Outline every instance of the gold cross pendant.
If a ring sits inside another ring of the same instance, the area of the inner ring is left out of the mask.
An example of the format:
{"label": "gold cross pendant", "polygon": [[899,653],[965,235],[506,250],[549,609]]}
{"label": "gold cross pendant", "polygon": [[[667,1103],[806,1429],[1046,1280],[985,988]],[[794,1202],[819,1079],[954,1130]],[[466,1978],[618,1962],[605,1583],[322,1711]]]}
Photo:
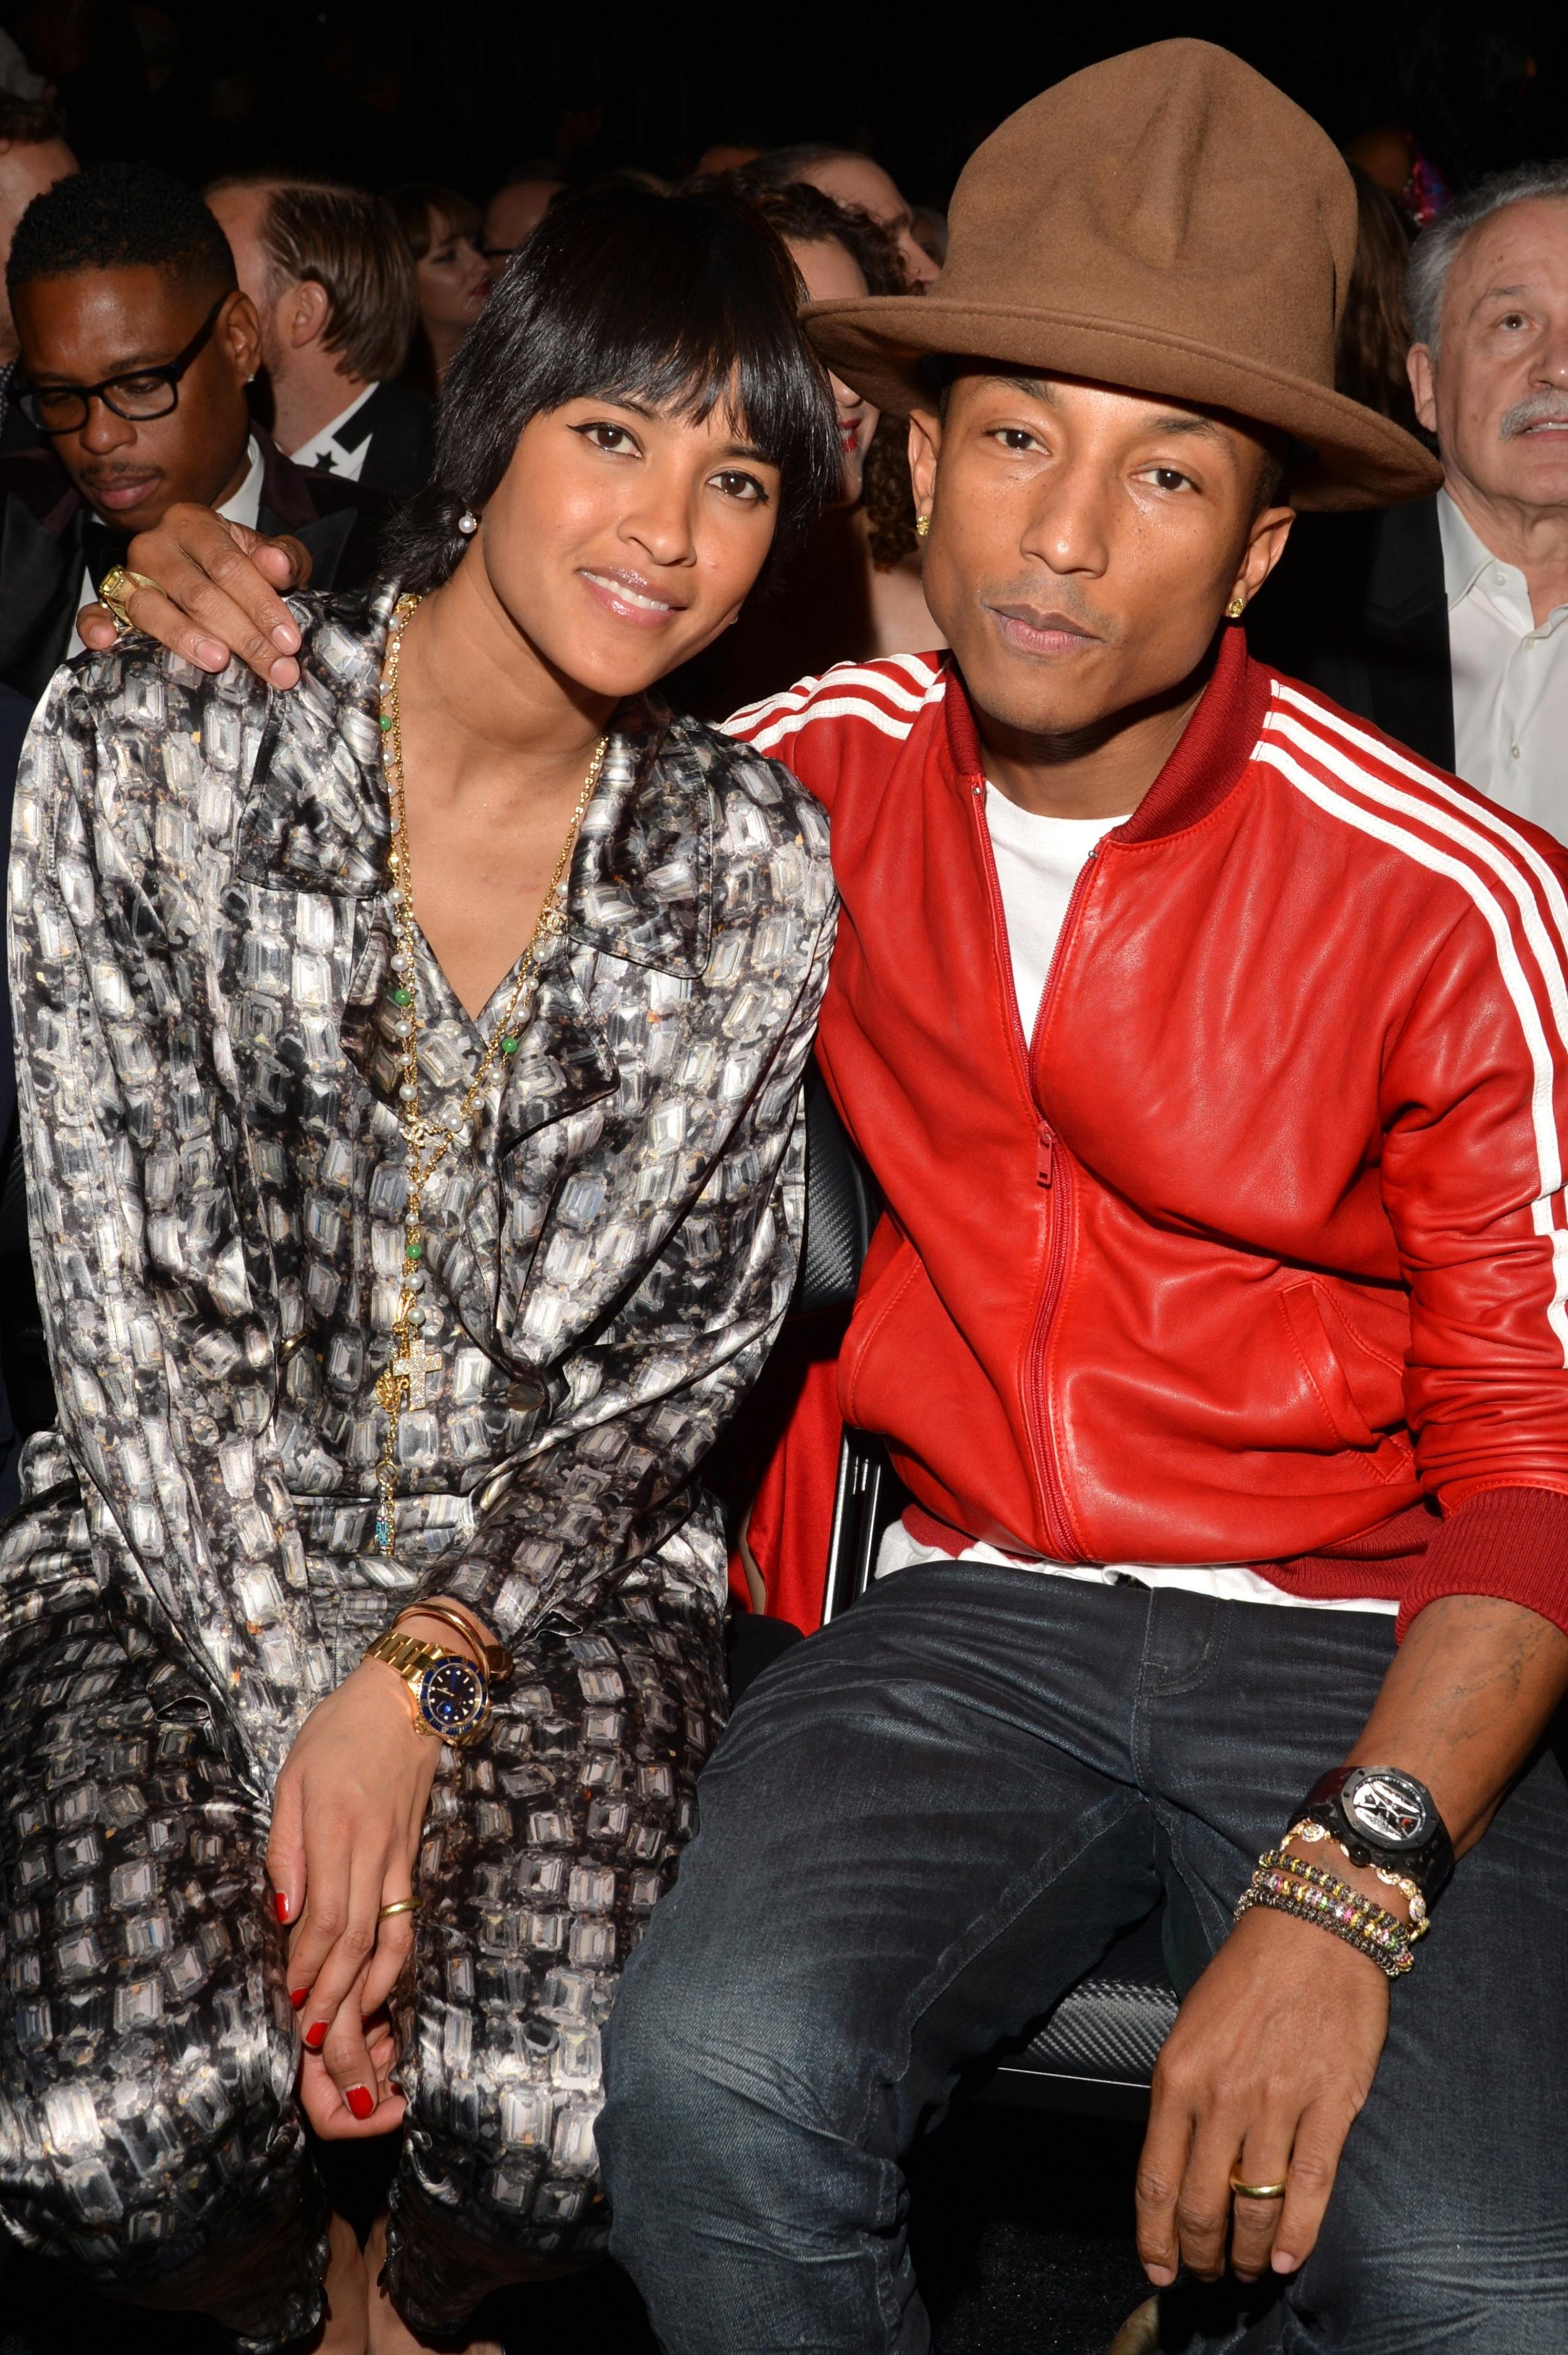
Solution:
{"label": "gold cross pendant", "polygon": [[439,1375],[441,1361],[439,1353],[427,1348],[420,1335],[415,1334],[410,1337],[406,1351],[394,1359],[390,1370],[405,1388],[408,1406],[417,1412],[434,1401],[434,1382]]}

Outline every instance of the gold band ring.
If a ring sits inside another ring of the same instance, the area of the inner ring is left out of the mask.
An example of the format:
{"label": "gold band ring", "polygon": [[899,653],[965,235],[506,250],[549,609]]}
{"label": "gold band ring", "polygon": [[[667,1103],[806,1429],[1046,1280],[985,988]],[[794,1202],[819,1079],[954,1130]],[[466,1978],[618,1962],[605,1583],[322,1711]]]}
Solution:
{"label": "gold band ring", "polygon": [[1261,2185],[1248,2183],[1233,2172],[1229,2178],[1231,2190],[1239,2197],[1260,2201],[1271,2201],[1283,2199],[1287,2194],[1287,2183],[1282,2180],[1277,2183]]}
{"label": "gold band ring", "polygon": [[385,1904],[379,1909],[377,1920],[384,1921],[392,1917],[418,1911],[422,1902],[418,1897],[411,1896]]}
{"label": "gold band ring", "polygon": [[160,585],[151,577],[117,564],[105,576],[98,590],[98,599],[109,611],[119,634],[123,634],[135,628],[125,605],[128,595],[137,588],[159,589]]}

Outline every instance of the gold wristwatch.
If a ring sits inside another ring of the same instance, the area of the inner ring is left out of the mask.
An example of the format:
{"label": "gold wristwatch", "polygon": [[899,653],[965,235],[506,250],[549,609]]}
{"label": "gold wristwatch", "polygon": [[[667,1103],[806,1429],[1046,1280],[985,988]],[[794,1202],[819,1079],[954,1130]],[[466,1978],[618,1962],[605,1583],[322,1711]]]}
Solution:
{"label": "gold wristwatch", "polygon": [[414,1703],[414,1722],[420,1732],[459,1746],[473,1742],[483,1732],[491,1714],[490,1685],[484,1672],[467,1657],[403,1632],[394,1626],[370,1645],[363,1658],[381,1661],[392,1668],[407,1685]]}

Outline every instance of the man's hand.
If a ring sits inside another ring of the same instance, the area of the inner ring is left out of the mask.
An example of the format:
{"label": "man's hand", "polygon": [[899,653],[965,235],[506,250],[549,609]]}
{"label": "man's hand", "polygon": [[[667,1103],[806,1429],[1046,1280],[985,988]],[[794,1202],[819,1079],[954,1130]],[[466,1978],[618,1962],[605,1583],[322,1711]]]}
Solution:
{"label": "man's hand", "polygon": [[[1137,2187],[1138,2249],[1150,2280],[1161,2288],[1173,2280],[1180,2263],[1202,2278],[1216,2277],[1229,2262],[1242,2279],[1298,2269],[1315,2245],[1347,2134],[1371,2089],[1388,2029],[1389,1982],[1378,1966],[1317,1925],[1261,1909],[1244,1916],[1190,1993],[1159,2059]],[[1256,2184],[1289,2181],[1284,2200],[1258,2201],[1232,2194],[1231,2172]]]}
{"label": "man's hand", "polygon": [[[1296,2270],[1315,2246],[1348,2130],[1369,2094],[1386,2037],[1391,1985],[1378,1966],[1317,1924],[1259,1908],[1243,1917],[1187,1998],[1158,2063],[1138,2187],[1139,2251],[1150,2279],[1163,2288],[1181,2263],[1206,2278],[1224,2270],[1228,2233],[1232,2265],[1242,2278]],[[1448,1594],[1430,1603],[1415,1618],[1389,1670],[1366,1728],[1344,1764],[1396,1765],[1427,1785],[1460,1859],[1480,1836],[1568,1689],[1568,1634],[1524,1605],[1481,1594]],[[1313,1859],[1403,1920],[1409,1915],[1405,1898],[1330,1847]],[[1289,2182],[1283,2202],[1255,2202],[1231,2194],[1231,2171],[1254,2183]],[[1443,1936],[1440,1907],[1431,1934]]]}
{"label": "man's hand", "polygon": [[[277,592],[307,586],[313,564],[308,550],[292,536],[269,539],[196,504],[172,505],[158,527],[132,539],[127,569],[146,574],[158,588],[132,588],[123,602],[133,624],[203,670],[219,673],[237,654],[264,684],[283,689],[298,684],[300,632]],[[102,604],[84,607],[77,622],[84,645],[97,651],[112,647],[116,634],[112,617]]]}

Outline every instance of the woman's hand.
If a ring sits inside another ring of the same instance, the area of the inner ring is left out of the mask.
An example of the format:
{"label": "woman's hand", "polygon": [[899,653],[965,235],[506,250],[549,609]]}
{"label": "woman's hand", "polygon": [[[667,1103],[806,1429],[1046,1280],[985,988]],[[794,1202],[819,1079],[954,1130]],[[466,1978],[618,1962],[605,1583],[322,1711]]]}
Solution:
{"label": "woman's hand", "polygon": [[[355,2118],[363,2125],[383,2108],[385,2082],[366,2038],[365,2019],[383,2007],[414,1948],[413,1913],[378,1919],[381,1906],[412,1895],[423,1821],[442,1744],[416,1730],[408,1689],[391,1668],[367,1660],[310,1713],[278,1779],[267,1861],[281,1919],[294,1925],[288,1966],[290,1990],[300,2014],[307,2071],[315,2053]],[[375,2130],[387,2131],[397,2120],[388,2115]]]}
{"label": "woman's hand", "polygon": [[[307,585],[313,562],[303,544],[289,535],[270,540],[196,504],[176,503],[156,527],[132,539],[125,566],[158,583],[156,588],[131,588],[123,602],[133,624],[205,671],[221,672],[237,654],[264,684],[283,689],[298,684],[300,631],[277,593]],[[102,604],[84,606],[77,623],[84,645],[98,652],[113,646],[116,635],[113,618]]]}
{"label": "woman's hand", "polygon": [[390,2083],[390,2074],[398,2056],[396,2038],[385,2015],[365,2024],[365,2038],[372,2073],[366,2088],[375,2097],[375,2108],[362,2120],[331,2075],[323,2058],[307,2051],[302,2054],[299,2087],[301,2101],[313,2129],[324,2139],[364,2139],[394,2131],[401,2124],[407,2106],[403,2096]]}

